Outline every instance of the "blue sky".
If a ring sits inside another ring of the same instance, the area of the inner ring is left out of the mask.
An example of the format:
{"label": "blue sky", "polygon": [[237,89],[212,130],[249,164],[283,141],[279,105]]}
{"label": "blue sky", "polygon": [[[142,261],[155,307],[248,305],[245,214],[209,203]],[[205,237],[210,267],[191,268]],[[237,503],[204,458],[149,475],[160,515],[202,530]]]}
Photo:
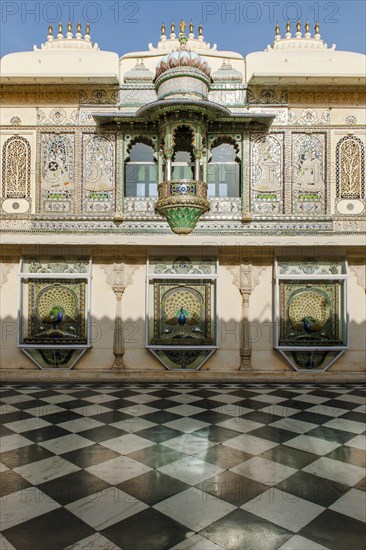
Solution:
{"label": "blue sky", "polygon": [[299,16],[303,25],[308,18],[313,32],[315,20],[319,19],[321,35],[330,47],[335,42],[338,49],[365,53],[366,47],[366,4],[363,0],[321,1],[260,0],[222,1],[204,1],[188,0],[182,1],[118,0],[0,0],[1,14],[1,55],[17,51],[29,51],[46,40],[48,24],[52,22],[55,30],[60,18],[65,27],[70,16],[75,24],[80,19],[84,30],[87,19],[91,21],[92,39],[97,42],[102,49],[116,51],[121,55],[128,52],[146,50],[149,42],[156,44],[159,38],[161,24],[164,20],[168,32],[173,19],[177,25],[182,18],[188,22],[192,19],[196,30],[199,23],[203,24],[205,40],[218,45],[218,49],[238,51],[244,55],[252,51],[263,50],[273,39],[275,25],[278,19],[283,36],[287,18],[293,20],[293,29]]}

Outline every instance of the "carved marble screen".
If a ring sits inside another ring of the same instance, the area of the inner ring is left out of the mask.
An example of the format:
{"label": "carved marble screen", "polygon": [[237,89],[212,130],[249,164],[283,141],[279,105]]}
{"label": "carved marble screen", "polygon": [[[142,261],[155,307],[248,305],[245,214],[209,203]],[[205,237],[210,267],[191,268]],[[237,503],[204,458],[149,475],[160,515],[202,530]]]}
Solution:
{"label": "carved marble screen", "polygon": [[282,212],[283,206],[283,167],[284,163],[283,158],[283,134],[279,133],[270,135],[263,135],[251,134],[251,206],[252,212],[256,212],[264,214],[277,214]]}
{"label": "carved marble screen", "polygon": [[83,183],[82,187],[83,199],[83,209],[85,212],[102,213],[114,211],[115,203],[115,148],[116,140],[114,134],[104,135],[91,135],[84,134],[83,139]]}
{"label": "carved marble screen", "polygon": [[75,200],[74,189],[74,134],[65,134],[43,133],[41,139],[41,165],[40,194],[41,208],[43,212],[73,213]]}
{"label": "carved marble screen", "polygon": [[195,370],[199,368],[216,347],[216,281],[217,273],[215,260],[192,259],[187,257],[167,258],[154,257],[149,263],[148,290],[148,305],[149,313],[147,346],[168,369],[188,369]]}
{"label": "carved marble screen", "polygon": [[42,368],[70,368],[89,345],[88,328],[88,307],[89,262],[81,260],[68,262],[61,259],[46,261],[31,260],[23,262],[21,274],[22,321],[19,332],[19,343],[22,349]]}
{"label": "carved marble screen", "polygon": [[308,133],[300,134],[294,133],[292,137],[292,192],[293,212],[297,214],[308,214],[315,215],[325,213],[326,187],[325,143],[325,134],[319,133],[314,134]]}
{"label": "carved marble screen", "polygon": [[2,169],[2,194],[3,198],[25,198],[30,196],[31,162],[31,149],[28,140],[20,136],[13,136],[6,140],[3,146]]}
{"label": "carved marble screen", "polygon": [[339,141],[336,148],[336,167],[337,171],[336,186],[336,192],[337,198],[346,199],[361,199],[365,197],[365,150],[362,142],[357,136],[346,136]]}

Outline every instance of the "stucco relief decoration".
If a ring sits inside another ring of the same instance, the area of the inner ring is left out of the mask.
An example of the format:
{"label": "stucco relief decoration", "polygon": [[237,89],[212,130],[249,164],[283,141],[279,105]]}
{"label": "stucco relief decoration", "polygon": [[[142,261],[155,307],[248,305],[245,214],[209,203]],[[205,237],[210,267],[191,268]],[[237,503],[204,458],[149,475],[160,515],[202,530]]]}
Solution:
{"label": "stucco relief decoration", "polygon": [[24,138],[20,136],[15,136],[7,139],[3,146],[2,173],[2,192],[3,198],[24,198],[29,197],[30,193],[31,163],[31,150],[29,142]]}
{"label": "stucco relief decoration", "polygon": [[365,176],[364,172],[365,154],[364,146],[361,140],[354,136],[348,136],[343,138],[338,142],[336,150],[336,165],[337,169],[336,188],[336,193],[338,198],[347,199],[360,199],[365,197]]}
{"label": "stucco relief decoration", "polygon": [[115,149],[115,135],[108,136],[110,137],[98,136],[89,137],[84,136],[84,207],[85,211],[102,212],[113,210],[114,206]]}
{"label": "stucco relief decoration", "polygon": [[294,212],[317,214],[323,213],[324,209],[325,185],[325,136],[322,134],[303,134],[293,136],[293,206]]}
{"label": "stucco relief decoration", "polygon": [[73,158],[74,148],[74,140],[73,136],[54,134],[42,134],[42,163],[41,184],[42,206],[45,211],[60,212],[72,212],[73,206],[74,176]]}
{"label": "stucco relief decoration", "polygon": [[283,134],[275,135],[259,136],[252,136],[251,186],[252,192],[252,210],[260,212],[272,213],[281,211],[282,198],[283,162]]}

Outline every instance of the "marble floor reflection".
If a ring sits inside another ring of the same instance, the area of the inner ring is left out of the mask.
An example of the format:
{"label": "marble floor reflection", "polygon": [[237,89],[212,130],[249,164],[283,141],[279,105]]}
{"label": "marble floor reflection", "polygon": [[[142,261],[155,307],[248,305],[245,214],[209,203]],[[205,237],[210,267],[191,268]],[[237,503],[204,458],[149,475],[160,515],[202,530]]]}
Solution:
{"label": "marble floor reflection", "polygon": [[0,391],[1,429],[0,449],[1,501],[0,550],[169,550],[303,550],[320,549],[337,550],[365,548],[365,416],[366,390],[362,385],[270,384],[131,384],[105,385],[4,385]]}

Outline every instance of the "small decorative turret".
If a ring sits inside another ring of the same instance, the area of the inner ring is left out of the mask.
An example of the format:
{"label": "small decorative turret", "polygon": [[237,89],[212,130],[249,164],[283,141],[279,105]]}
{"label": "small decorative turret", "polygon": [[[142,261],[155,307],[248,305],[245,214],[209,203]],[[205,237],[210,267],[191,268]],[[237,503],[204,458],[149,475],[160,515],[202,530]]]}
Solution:
{"label": "small decorative turret", "polygon": [[266,51],[297,49],[295,50],[304,49],[319,50],[330,49],[335,50],[336,46],[334,45],[329,49],[327,45],[321,38],[319,24],[317,21],[315,27],[315,35],[311,37],[309,21],[307,19],[304,26],[305,32],[303,35],[301,29],[301,23],[299,19],[296,24],[296,32],[293,37],[291,33],[291,26],[290,21],[287,21],[286,26],[286,33],[284,39],[281,38],[279,25],[277,22],[275,29],[275,36],[272,45],[268,46]]}

